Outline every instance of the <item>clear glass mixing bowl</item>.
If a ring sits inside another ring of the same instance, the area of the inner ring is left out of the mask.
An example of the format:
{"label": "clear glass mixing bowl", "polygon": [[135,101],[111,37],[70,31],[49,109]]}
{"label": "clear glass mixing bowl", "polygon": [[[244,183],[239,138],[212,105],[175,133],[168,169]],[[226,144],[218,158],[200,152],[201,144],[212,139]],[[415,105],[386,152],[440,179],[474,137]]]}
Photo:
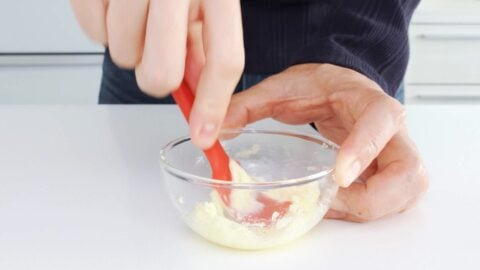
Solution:
{"label": "clear glass mixing bowl", "polygon": [[[171,200],[182,218],[191,229],[209,241],[228,247],[247,250],[268,248],[283,244],[299,238],[310,230],[323,218],[338,189],[333,177],[336,154],[338,147],[333,143],[319,136],[291,132],[242,129],[238,130],[226,130],[222,132],[222,144],[231,159],[236,160],[254,180],[250,182],[237,182],[211,179],[211,168],[202,151],[192,144],[189,137],[182,137],[167,144],[161,151],[160,158],[163,175]],[[278,201],[290,201],[288,211],[282,216],[273,214],[271,222],[249,222],[232,217],[230,207],[225,205],[218,194],[218,189],[226,189],[240,198],[242,204],[253,203],[244,200],[256,200],[259,193]]]}

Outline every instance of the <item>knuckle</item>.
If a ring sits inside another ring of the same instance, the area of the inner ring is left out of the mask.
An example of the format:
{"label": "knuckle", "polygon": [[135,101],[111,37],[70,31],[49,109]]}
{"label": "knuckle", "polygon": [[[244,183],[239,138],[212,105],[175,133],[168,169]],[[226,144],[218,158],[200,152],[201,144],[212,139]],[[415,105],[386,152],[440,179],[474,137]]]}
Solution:
{"label": "knuckle", "polygon": [[233,77],[239,77],[242,73],[244,69],[245,61],[243,54],[239,54],[224,52],[226,53],[217,53],[212,57],[210,62],[213,69],[220,74],[224,76]]}
{"label": "knuckle", "polygon": [[384,111],[387,112],[392,119],[394,123],[398,125],[403,123],[405,119],[406,113],[404,106],[400,102],[384,93],[376,93],[371,99],[368,103],[369,107],[377,107],[384,108]]}
{"label": "knuckle", "polygon": [[409,157],[411,162],[409,166],[405,167],[403,171],[409,171],[408,176],[409,181],[408,182],[411,188],[410,187],[412,197],[417,198],[421,197],[429,188],[429,179],[427,171],[421,159],[418,155]]}
{"label": "knuckle", "polygon": [[405,171],[407,170],[411,171],[410,177],[416,190],[417,190],[418,196],[422,195],[428,190],[429,186],[429,177],[427,169],[423,161],[418,152],[418,150],[413,143],[411,145],[412,153],[409,157],[410,164],[409,168],[406,168]]}
{"label": "knuckle", "polygon": [[382,201],[379,195],[376,190],[368,190],[362,195],[361,202],[356,210],[354,214],[360,221],[364,222],[373,221],[379,219],[387,214],[384,201]]}
{"label": "knuckle", "polygon": [[429,181],[427,177],[422,177],[419,182],[419,191],[420,189],[418,196],[420,197],[424,195],[427,191],[429,187]]}
{"label": "knuckle", "polygon": [[392,98],[390,99],[392,112],[393,113],[394,121],[397,125],[401,125],[405,123],[406,113],[404,106],[402,105],[396,100]]}
{"label": "knuckle", "polygon": [[418,173],[418,181],[417,185],[418,187],[419,196],[423,195],[428,189],[429,187],[429,178],[427,174],[426,167],[425,169],[424,165],[420,165]]}
{"label": "knuckle", "polygon": [[393,98],[389,96],[385,95],[382,99],[382,102],[387,109],[387,111],[389,111],[394,124],[398,126],[404,124],[406,116],[406,113],[405,108],[400,102]]}
{"label": "knuckle", "polygon": [[178,88],[181,83],[182,77],[182,72],[173,72],[160,67],[161,68],[156,68],[138,69],[136,73],[136,77],[137,83],[140,89],[145,93],[151,96],[156,97],[163,97]]}

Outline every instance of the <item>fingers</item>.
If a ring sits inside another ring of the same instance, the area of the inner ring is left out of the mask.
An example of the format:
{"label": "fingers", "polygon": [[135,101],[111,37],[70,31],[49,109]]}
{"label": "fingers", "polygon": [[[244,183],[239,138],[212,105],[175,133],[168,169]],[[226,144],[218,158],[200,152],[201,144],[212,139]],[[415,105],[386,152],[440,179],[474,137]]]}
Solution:
{"label": "fingers", "polygon": [[[345,189],[340,189],[336,201],[332,205],[332,210],[327,217],[328,218],[345,220],[357,222],[363,222],[375,220],[394,214],[400,213],[410,208],[417,202],[428,186],[426,178],[410,179],[404,179],[401,176],[391,179],[392,182],[383,185],[358,183],[354,183],[349,187]],[[410,182],[417,182],[404,186],[401,180],[406,180]],[[380,175],[377,177],[385,180],[385,175]],[[388,189],[384,187],[388,185]]]}
{"label": "fingers", "polygon": [[338,220],[344,219],[347,215],[346,213],[335,210],[331,208],[332,209],[329,209],[325,216],[325,218],[330,219],[340,219]]}
{"label": "fingers", "polygon": [[320,117],[319,110],[324,110],[325,108],[322,104],[324,97],[316,98],[312,95],[311,91],[315,92],[315,87],[311,85],[304,85],[288,84],[296,80],[308,81],[310,78],[306,77],[303,72],[299,72],[297,67],[293,67],[281,73],[269,77],[246,90],[234,95],[230,104],[224,124],[224,128],[237,128],[267,118],[272,118],[287,123],[296,124],[312,122],[314,118]]}
{"label": "fingers", "polygon": [[205,65],[202,69],[198,83],[195,100],[190,117],[190,133],[192,138],[192,142],[199,147],[206,148],[210,147],[218,136],[232,93],[243,70],[244,62],[244,58],[243,39],[240,6],[239,1],[226,0],[211,0],[207,1],[203,1],[203,14],[204,18],[203,33],[206,54]]}
{"label": "fingers", "polygon": [[133,1],[125,0],[115,0],[109,2],[107,18],[107,27],[110,53],[113,61],[120,67],[133,69],[137,65],[141,58],[143,50],[145,34],[145,30],[148,10],[148,0],[137,0]]}
{"label": "fingers", "polygon": [[72,8],[76,17],[85,33],[93,40],[102,44],[107,45],[107,37],[106,20],[107,0],[71,0]]}
{"label": "fingers", "polygon": [[187,46],[187,51],[185,71],[184,77],[191,89],[197,89],[198,82],[201,72],[202,68],[205,63],[205,57],[203,45],[202,28],[203,30],[202,22],[198,21],[195,21],[190,23],[188,31]]}
{"label": "fingers", "polygon": [[188,0],[151,0],[148,12],[148,19],[146,27],[146,31],[145,44],[141,61],[136,70],[137,83],[144,92],[152,96],[161,97],[166,95],[178,87],[183,79],[186,54],[187,30],[189,10]]}
{"label": "fingers", "polygon": [[[382,93],[373,96],[368,104],[364,105],[364,109],[357,118],[349,135],[342,144],[337,156],[336,177],[338,184],[343,187],[349,186],[369,165],[375,157],[377,157],[387,143],[398,130],[403,123],[404,117],[404,109],[398,102]],[[351,105],[356,106],[359,102]],[[353,118],[356,118],[354,114]]]}
{"label": "fingers", "polygon": [[340,189],[336,199],[331,206],[332,210],[327,217],[332,218],[360,222],[374,220],[386,216],[404,211],[413,205],[425,192],[428,187],[428,178],[425,170],[411,142],[404,134],[397,134],[387,146],[386,150],[379,159],[379,168],[378,172],[367,179],[364,183],[360,182],[356,182],[344,189]]}
{"label": "fingers", "polygon": [[223,125],[226,128],[238,128],[243,127],[248,124],[265,118],[273,116],[273,109],[278,102],[278,100],[275,95],[280,91],[275,92],[273,87],[269,87],[268,78],[258,84],[253,86],[247,90],[241,92],[234,95],[228,108],[228,112]]}
{"label": "fingers", "polygon": [[245,91],[234,95],[228,110],[227,116],[224,123],[224,127],[229,128],[241,127],[247,124],[266,118],[270,117],[288,124],[304,124],[313,122],[320,123],[326,123],[329,128],[325,130],[332,130],[332,127],[344,129],[332,121],[334,116],[327,97],[324,85],[316,80],[320,64],[304,64],[293,66],[278,74],[269,77]]}

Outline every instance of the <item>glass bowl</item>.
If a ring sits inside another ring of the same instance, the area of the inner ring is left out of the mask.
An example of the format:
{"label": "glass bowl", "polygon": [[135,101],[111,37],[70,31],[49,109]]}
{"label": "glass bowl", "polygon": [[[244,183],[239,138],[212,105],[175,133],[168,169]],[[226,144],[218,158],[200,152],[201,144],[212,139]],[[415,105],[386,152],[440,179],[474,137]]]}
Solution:
{"label": "glass bowl", "polygon": [[[161,150],[160,159],[163,175],[171,201],[186,224],[194,231],[206,239],[220,245],[237,249],[252,250],[269,248],[290,242],[304,235],[323,218],[336,194],[338,187],[333,178],[333,173],[338,146],[320,136],[289,132],[262,130],[240,129],[222,131],[222,144],[231,159],[235,160],[248,174],[254,180],[250,181],[225,181],[212,179],[210,166],[202,151],[192,144],[189,137],[183,137],[170,142]],[[240,199],[242,204],[255,204],[259,195],[268,197],[279,202],[290,202],[285,214],[274,213],[270,222],[247,221],[243,219],[233,218],[231,206],[226,205],[217,191],[221,189],[230,191],[230,195]]]}

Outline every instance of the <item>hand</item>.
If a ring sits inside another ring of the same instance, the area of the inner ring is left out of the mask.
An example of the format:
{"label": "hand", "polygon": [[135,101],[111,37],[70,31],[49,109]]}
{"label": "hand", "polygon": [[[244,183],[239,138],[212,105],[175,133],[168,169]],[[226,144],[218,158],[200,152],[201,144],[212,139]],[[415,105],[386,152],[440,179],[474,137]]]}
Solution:
{"label": "hand", "polygon": [[401,104],[384,93],[378,85],[360,73],[349,69],[327,64],[305,64],[292,67],[281,73],[270,77],[248,90],[234,95],[228,111],[224,127],[228,128],[241,127],[261,119],[270,117],[288,124],[304,124],[313,122],[321,134],[340,145],[337,157],[335,172],[336,180],[341,188],[326,217],[360,222],[372,220],[403,211],[412,206],[427,189],[428,181],[424,167],[414,144],[408,136],[404,122],[404,110]]}
{"label": "hand", "polygon": [[71,0],[74,11],[85,32],[94,40],[108,46],[113,60],[119,67],[135,69],[137,83],[144,92],[154,97],[162,97],[177,89],[184,77],[190,87],[196,91],[196,98],[190,118],[190,131],[193,143],[202,148],[209,148],[217,137],[233,91],[243,70],[244,62],[243,38],[240,5],[239,0],[131,0]]}

